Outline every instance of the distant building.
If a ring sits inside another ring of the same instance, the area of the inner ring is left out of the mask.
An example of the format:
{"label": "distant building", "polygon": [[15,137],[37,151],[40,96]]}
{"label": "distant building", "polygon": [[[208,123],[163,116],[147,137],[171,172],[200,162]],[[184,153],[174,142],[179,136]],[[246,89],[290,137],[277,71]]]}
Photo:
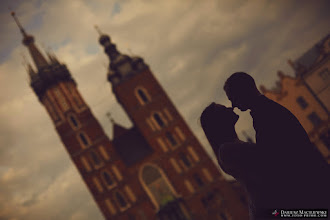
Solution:
{"label": "distant building", "polygon": [[109,139],[101,126],[80,94],[75,82],[66,66],[58,61],[54,55],[48,54],[48,60],[44,57],[34,43],[34,38],[26,33],[13,14],[23,36],[23,43],[28,49],[33,59],[36,70],[29,64],[28,69],[30,80],[30,85],[47,111],[63,144],[101,211],[106,219],[131,220],[169,220],[208,219],[213,220],[248,219],[246,200],[223,177],[213,162],[209,157],[149,68],[141,57],[130,57],[120,53],[107,35],[101,34],[99,41],[103,47],[110,60],[109,71],[107,76],[115,96],[126,112],[133,125],[130,129],[113,122],[113,140]]}
{"label": "distant building", "polygon": [[320,103],[321,105],[326,111],[329,115],[330,105],[330,33],[320,41],[299,58],[293,62],[289,59],[289,63],[293,68],[295,72],[295,76],[302,79],[306,86],[314,96]]}
{"label": "distant building", "polygon": [[267,97],[273,100],[282,105],[292,112],[297,118],[300,122],[308,134],[312,142],[319,150],[327,161],[330,163],[330,154],[329,131],[329,115],[324,108],[311,92],[304,82],[299,76],[295,77],[288,76],[279,71],[278,74],[280,80],[276,83],[276,87],[272,89],[267,89],[263,86],[260,87],[261,92]]}

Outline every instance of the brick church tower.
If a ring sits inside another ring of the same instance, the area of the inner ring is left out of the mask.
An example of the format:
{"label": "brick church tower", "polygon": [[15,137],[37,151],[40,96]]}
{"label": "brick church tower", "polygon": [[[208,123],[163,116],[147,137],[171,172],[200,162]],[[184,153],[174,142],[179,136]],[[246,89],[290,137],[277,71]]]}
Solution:
{"label": "brick church tower", "polygon": [[112,44],[108,36],[101,34],[100,41],[111,61],[108,74],[108,79],[112,86],[112,90],[118,101],[123,107],[133,124],[132,128],[126,128],[114,122],[113,140],[109,139],[78,91],[77,86],[69,71],[65,65],[59,62],[53,54],[47,53],[47,60],[42,54],[34,43],[34,37],[26,33],[13,13],[12,14],[23,36],[23,43],[28,49],[35,65],[34,69],[29,63],[28,68],[30,85],[47,111],[63,144],[101,211],[106,219],[131,220],[141,220],[168,219],[172,220],[205,219],[247,219],[248,215],[246,206],[221,175],[185,122],[142,58],[123,55],[117,51],[116,46]]}
{"label": "brick church tower", "polygon": [[[137,219],[164,219],[248,219],[247,208],[242,200],[232,189],[228,183],[223,177],[192,132],[162,87],[141,57],[130,57],[119,52],[111,41],[109,36],[101,33],[97,28],[100,35],[99,41],[110,60],[109,70],[107,76],[108,80],[111,84],[112,90],[117,100],[122,106],[133,124],[132,128],[124,128],[118,124],[114,124],[114,132],[113,143],[124,164],[119,168],[124,175],[122,184],[129,183],[137,200],[130,203],[127,213],[142,213]],[[109,213],[115,217],[119,213],[113,212]],[[111,199],[116,203],[116,198]]]}
{"label": "brick church tower", "polygon": [[15,16],[15,12],[11,12],[23,36],[23,43],[28,49],[36,67],[36,71],[28,64],[28,70],[30,81],[30,85],[38,97],[40,102],[46,109],[52,120],[56,130],[72,160],[95,200],[107,219],[109,219],[107,208],[112,206],[108,198],[108,190],[115,189],[113,193],[120,203],[126,202],[123,195],[128,195],[134,198],[131,188],[126,184],[122,186],[120,190],[116,188],[123,177],[118,167],[123,167],[123,163],[117,155],[111,142],[78,91],[77,86],[66,66],[58,61],[54,55],[48,53],[48,59],[45,58],[34,43],[34,37],[26,33]]}

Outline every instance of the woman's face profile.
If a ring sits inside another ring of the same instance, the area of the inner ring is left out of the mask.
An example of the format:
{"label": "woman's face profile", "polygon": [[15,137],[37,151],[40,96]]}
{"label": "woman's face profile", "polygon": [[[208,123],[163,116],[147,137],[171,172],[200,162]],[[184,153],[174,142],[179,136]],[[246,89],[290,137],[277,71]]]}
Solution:
{"label": "woman's face profile", "polygon": [[213,103],[212,103],[214,110],[215,114],[214,114],[217,119],[219,119],[216,121],[223,122],[221,123],[225,122],[225,124],[231,124],[235,125],[239,117],[233,110],[233,108],[229,108],[225,106],[219,104]]}

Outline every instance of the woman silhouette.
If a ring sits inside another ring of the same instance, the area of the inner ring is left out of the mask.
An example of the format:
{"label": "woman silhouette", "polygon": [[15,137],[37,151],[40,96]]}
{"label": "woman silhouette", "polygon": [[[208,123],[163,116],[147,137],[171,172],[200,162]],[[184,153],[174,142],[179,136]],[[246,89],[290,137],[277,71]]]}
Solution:
{"label": "woman silhouette", "polygon": [[239,116],[234,113],[232,108],[228,108],[222,105],[213,102],[205,109],[201,115],[201,124],[205,134],[217,158],[219,164],[223,171],[231,175],[244,186],[249,198],[249,210],[251,219],[257,219],[261,212],[265,212],[264,208],[274,208],[268,198],[272,198],[271,191],[265,181],[265,173],[263,169],[266,169],[267,164],[265,160],[265,156],[263,150],[258,148],[256,144],[244,142],[238,139],[235,129],[235,125],[239,117]]}

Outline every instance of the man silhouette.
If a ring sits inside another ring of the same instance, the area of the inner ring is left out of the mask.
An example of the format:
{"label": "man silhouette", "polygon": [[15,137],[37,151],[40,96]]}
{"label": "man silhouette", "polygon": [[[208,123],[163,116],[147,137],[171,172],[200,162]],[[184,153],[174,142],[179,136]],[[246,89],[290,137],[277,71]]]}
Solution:
{"label": "man silhouette", "polygon": [[237,107],[242,111],[251,110],[250,113],[253,119],[253,126],[256,132],[256,142],[257,146],[263,149],[263,157],[261,161],[265,164],[260,164],[260,168],[264,171],[265,182],[268,186],[269,197],[274,202],[270,203],[275,207],[268,207],[269,209],[280,208],[328,208],[330,204],[329,199],[329,170],[328,165],[318,150],[312,145],[306,132],[297,119],[291,112],[284,107],[262,95],[257,88],[254,79],[246,73],[242,72],[235,72],[225,82],[224,89],[228,98],[232,103],[233,108]]}

